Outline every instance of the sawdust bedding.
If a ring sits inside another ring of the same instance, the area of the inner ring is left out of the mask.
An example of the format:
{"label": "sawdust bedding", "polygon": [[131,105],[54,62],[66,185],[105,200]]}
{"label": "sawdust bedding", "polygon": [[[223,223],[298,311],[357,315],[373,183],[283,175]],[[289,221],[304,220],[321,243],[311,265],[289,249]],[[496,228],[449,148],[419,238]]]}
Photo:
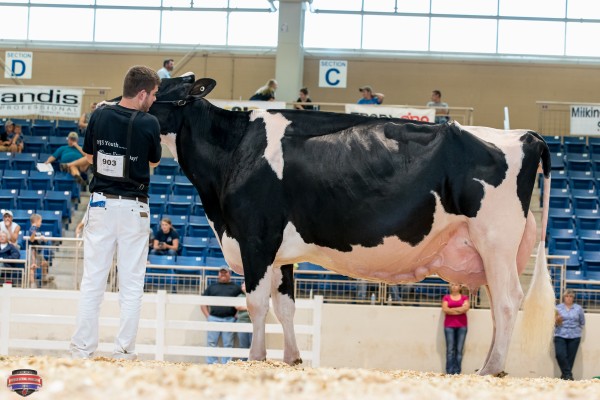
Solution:
{"label": "sawdust bedding", "polygon": [[[43,386],[40,391],[29,396],[32,400],[40,399],[128,400],[199,399],[221,400],[238,399],[250,400],[341,399],[379,400],[388,399],[484,400],[563,399],[600,399],[600,380],[564,381],[552,378],[514,378],[509,376],[502,378],[404,371],[382,371],[361,369],[293,367],[277,362],[231,362],[225,365],[210,365],[151,361],[128,361],[99,358],[88,360],[75,360],[42,356],[32,357],[0,357],[0,372],[5,383],[12,370],[22,368],[34,369],[43,380]],[[0,399],[17,399],[21,397],[11,391],[3,384],[0,390]]]}

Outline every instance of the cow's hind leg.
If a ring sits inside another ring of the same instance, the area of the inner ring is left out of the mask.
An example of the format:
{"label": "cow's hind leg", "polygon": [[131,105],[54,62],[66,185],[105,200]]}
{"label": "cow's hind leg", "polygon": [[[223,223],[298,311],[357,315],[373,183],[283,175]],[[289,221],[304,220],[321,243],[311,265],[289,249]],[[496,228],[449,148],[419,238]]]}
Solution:
{"label": "cow's hind leg", "polygon": [[518,277],[515,254],[509,251],[510,256],[503,256],[501,250],[497,249],[484,259],[485,270],[488,283],[488,293],[491,301],[492,317],[494,322],[493,341],[483,368],[478,373],[482,375],[497,375],[502,373],[504,368],[507,354],[520,305],[523,298],[523,292]]}
{"label": "cow's hind leg", "polygon": [[255,272],[252,274],[245,270],[245,278],[247,290],[247,294],[246,299],[248,311],[253,325],[253,335],[249,355],[249,360],[255,360],[262,361],[266,360],[266,352],[265,329],[266,318],[269,308],[269,299],[270,295],[273,270],[272,266],[268,266],[262,275]]}
{"label": "cow's hind leg", "polygon": [[273,269],[271,294],[275,314],[282,325],[284,337],[284,362],[293,365],[302,363],[299,350],[296,341],[294,326],[295,305],[294,296],[293,265],[288,264]]}

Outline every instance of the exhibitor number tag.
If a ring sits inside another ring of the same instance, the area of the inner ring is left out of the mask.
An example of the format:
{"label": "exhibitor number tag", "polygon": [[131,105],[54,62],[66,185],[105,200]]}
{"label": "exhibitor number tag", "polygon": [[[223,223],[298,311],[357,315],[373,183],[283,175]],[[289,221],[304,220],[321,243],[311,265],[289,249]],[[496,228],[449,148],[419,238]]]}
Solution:
{"label": "exhibitor number tag", "polygon": [[99,152],[97,154],[97,172],[103,175],[108,176],[122,178],[124,177],[124,156],[120,155],[110,155]]}

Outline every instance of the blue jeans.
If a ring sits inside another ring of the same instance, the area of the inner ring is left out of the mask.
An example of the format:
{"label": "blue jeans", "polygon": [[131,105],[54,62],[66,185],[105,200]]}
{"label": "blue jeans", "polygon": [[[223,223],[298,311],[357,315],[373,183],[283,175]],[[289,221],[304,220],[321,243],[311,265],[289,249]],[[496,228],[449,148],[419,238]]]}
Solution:
{"label": "blue jeans", "polygon": [[464,344],[467,332],[467,327],[455,328],[451,328],[445,327],[444,330],[446,342],[446,374],[461,374],[461,369],[462,357],[464,348]]}
{"label": "blue jeans", "polygon": [[[234,332],[208,331],[207,334],[207,341],[209,347],[217,347],[218,345],[219,337],[223,338],[222,339],[223,348],[233,348]],[[210,322],[235,322],[235,317],[230,317],[222,318],[209,315],[207,321]],[[210,356],[206,358],[206,364],[212,364],[219,363],[219,358]],[[231,357],[220,357],[220,363],[224,364],[230,361]]]}
{"label": "blue jeans", "polygon": [[572,370],[580,342],[581,338],[573,338],[569,339],[556,336],[554,337],[555,351],[555,356],[561,371],[561,379],[573,379]]}
{"label": "blue jeans", "polygon": [[[239,348],[242,348],[249,349],[251,344],[252,338],[252,333],[250,332],[237,332],[237,335],[239,344]],[[246,358],[240,358],[240,360],[245,361],[248,359]]]}

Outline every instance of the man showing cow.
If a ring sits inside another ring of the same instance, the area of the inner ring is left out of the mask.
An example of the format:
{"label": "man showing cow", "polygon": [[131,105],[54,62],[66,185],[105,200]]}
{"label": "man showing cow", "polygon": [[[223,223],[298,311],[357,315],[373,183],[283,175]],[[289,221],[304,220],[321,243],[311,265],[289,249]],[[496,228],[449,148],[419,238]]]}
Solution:
{"label": "man showing cow", "polygon": [[[202,295],[205,296],[237,297],[243,293],[240,287],[231,281],[231,274],[230,270],[227,266],[223,266],[219,271],[218,278],[218,282],[209,286]],[[201,309],[208,322],[235,322],[235,316],[237,312],[236,307],[220,306],[210,306],[202,305]],[[233,348],[234,332],[208,331],[207,334],[208,347],[217,347],[220,336],[222,339],[223,348]],[[207,364],[219,363],[219,358],[211,356],[206,358]],[[226,364],[231,358],[229,357],[220,357],[221,363]]]}
{"label": "man showing cow", "polygon": [[161,152],[158,120],[147,112],[154,101],[160,80],[156,72],[146,66],[133,66],[127,73],[124,80],[123,96],[119,103],[96,110],[90,120],[83,148],[87,160],[94,166],[94,176],[90,185],[91,196],[85,218],[84,241],[84,272],[81,284],[81,293],[76,330],[72,338],[70,349],[74,358],[90,358],[98,346],[99,312],[105,289],[107,278],[116,250],[119,282],[120,326],[115,342],[113,357],[123,359],[136,359],[135,344],[139,321],[150,230],[148,198],[148,188],[151,166],[157,166],[160,160]]}

